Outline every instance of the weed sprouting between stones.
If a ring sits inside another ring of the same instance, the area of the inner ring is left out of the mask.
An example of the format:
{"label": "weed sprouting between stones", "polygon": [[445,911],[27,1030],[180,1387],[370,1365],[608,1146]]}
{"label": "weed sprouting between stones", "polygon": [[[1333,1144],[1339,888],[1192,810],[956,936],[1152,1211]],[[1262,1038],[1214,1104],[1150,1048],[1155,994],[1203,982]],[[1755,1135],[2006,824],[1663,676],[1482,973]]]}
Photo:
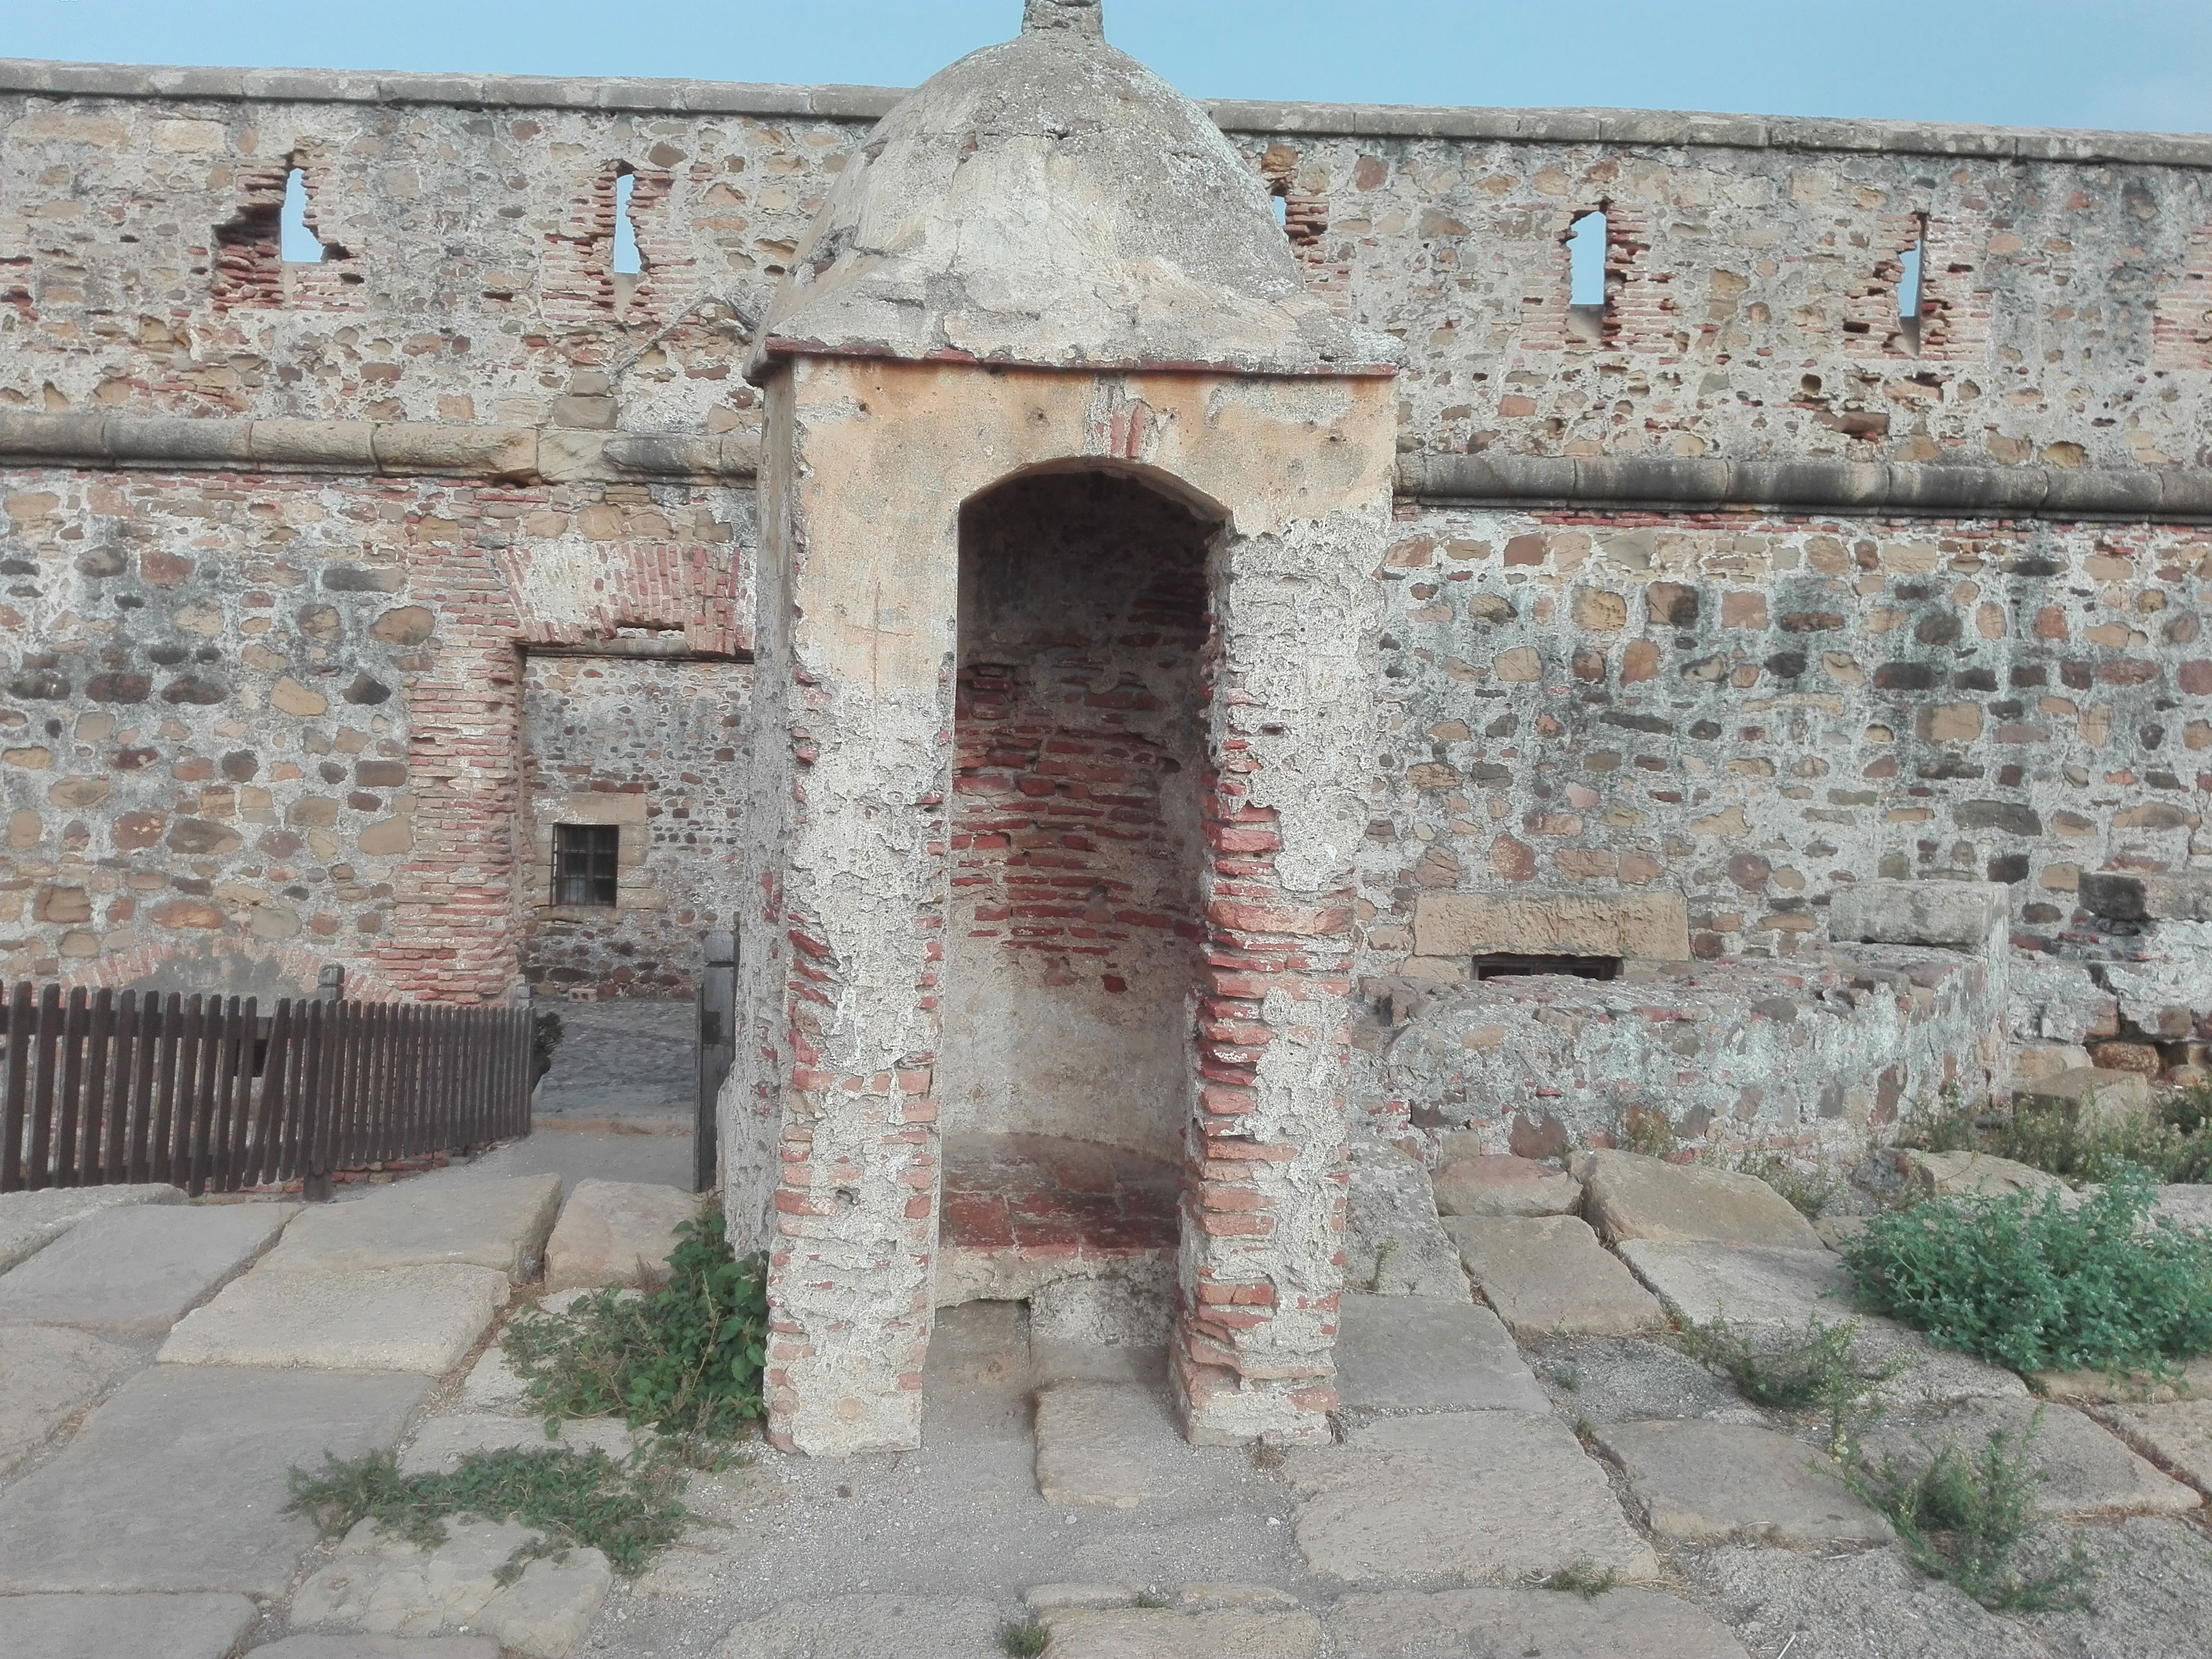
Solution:
{"label": "weed sprouting between stones", "polygon": [[738,1261],[727,1243],[720,1211],[707,1205],[696,1220],[680,1225],[681,1240],[669,1259],[670,1281],[642,1299],[607,1290],[580,1299],[565,1314],[526,1307],[511,1322],[502,1340],[505,1352],[538,1409],[554,1419],[619,1414],[634,1428],[648,1425],[679,1440],[696,1456],[713,1457],[713,1447],[737,1437],[763,1415],[762,1383],[767,1315],[764,1258],[757,1254]]}
{"label": "weed sprouting between stones", "polygon": [[363,1519],[374,1519],[427,1549],[445,1540],[445,1518],[472,1514],[494,1522],[515,1521],[548,1534],[557,1544],[520,1549],[501,1571],[503,1583],[517,1577],[529,1559],[568,1545],[600,1549],[617,1571],[631,1576],[642,1570],[652,1551],[678,1538],[687,1514],[675,1497],[683,1470],[672,1457],[649,1451],[618,1464],[596,1448],[507,1449],[465,1454],[452,1471],[403,1474],[388,1449],[343,1460],[326,1452],[321,1471],[289,1470],[288,1511],[307,1516],[326,1538],[342,1535]]}
{"label": "weed sprouting between stones", "polygon": [[1974,1151],[2008,1158],[2077,1184],[2110,1182],[2132,1164],[2160,1183],[2212,1182],[2212,1084],[2200,1084],[2165,1098],[2153,1115],[2106,1122],[2083,1121],[2057,1109],[2027,1108],[2006,1109],[1970,1101],[1955,1085],[1947,1088],[1939,1109],[1915,1113],[1900,1146],[1933,1152]]}
{"label": "weed sprouting between stones", "polygon": [[1845,1189],[1845,1183],[1831,1174],[1823,1162],[1808,1175],[1778,1153],[1769,1152],[1748,1156],[1735,1164],[1735,1171],[1759,1178],[1809,1220],[1819,1218]]}
{"label": "weed sprouting between stones", "polygon": [[1138,1608],[1156,1610],[1168,1607],[1170,1604],[1169,1598],[1155,1590],[1146,1590],[1139,1593],[1133,1598],[1132,1606]]}
{"label": "weed sprouting between stones", "polygon": [[1041,1621],[1033,1618],[1001,1625],[998,1636],[1000,1650],[1012,1659],[1032,1659],[1046,1651],[1050,1639],[1049,1632]]}
{"label": "weed sprouting between stones", "polygon": [[2026,1431],[2015,1439],[2007,1429],[1992,1430],[1979,1449],[1970,1453],[1952,1440],[1929,1451],[1929,1462],[1916,1474],[1905,1474],[1893,1455],[1886,1456],[1880,1471],[1855,1471],[1845,1477],[1857,1495],[1888,1516],[1909,1559],[1923,1571],[1952,1583],[1992,1610],[2045,1611],[2082,1605],[2090,1565],[2077,1540],[2063,1565],[2042,1572],[2024,1571],[2020,1552],[2041,1528],[2033,1514],[2034,1496],[2045,1472],[2033,1463],[2033,1444],[2043,1419],[2039,1409]]}
{"label": "weed sprouting between stones", "polygon": [[1680,1143],[1678,1135],[1664,1113],[1648,1106],[1632,1105],[1626,1109],[1614,1141],[1620,1150],[1650,1157],[1665,1158],[1677,1150]]}
{"label": "weed sprouting between stones", "polygon": [[1680,1341],[1691,1358],[1727,1379],[1752,1403],[1786,1410],[1822,1409],[1827,1419],[1827,1447],[1832,1456],[1848,1460],[1862,1432],[1881,1413],[1878,1391],[1910,1363],[1899,1354],[1877,1363],[1861,1355],[1857,1348],[1858,1322],[1850,1319],[1831,1324],[1814,1316],[1801,1333],[1749,1332],[1719,1322],[1682,1322]]}
{"label": "weed sprouting between stones", "polygon": [[1577,1594],[1588,1601],[1614,1589],[1618,1575],[1613,1568],[1600,1569],[1587,1558],[1553,1572],[1540,1581],[1540,1587],[1550,1591]]}
{"label": "weed sprouting between stones", "polygon": [[2022,1371],[2084,1369],[2166,1372],[2170,1362],[2212,1352],[2212,1237],[2150,1216],[2157,1196],[2142,1171],[2130,1167],[2095,1193],[2070,1204],[2058,1194],[1942,1198],[1870,1220],[1842,1253],[1862,1306],[1915,1324],[1936,1343]]}

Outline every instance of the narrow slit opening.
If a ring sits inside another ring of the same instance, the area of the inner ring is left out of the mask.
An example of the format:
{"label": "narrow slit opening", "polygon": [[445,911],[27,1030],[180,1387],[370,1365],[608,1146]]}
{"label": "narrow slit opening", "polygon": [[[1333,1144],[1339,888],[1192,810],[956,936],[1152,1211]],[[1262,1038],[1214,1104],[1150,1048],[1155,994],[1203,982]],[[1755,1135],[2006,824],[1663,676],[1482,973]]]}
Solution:
{"label": "narrow slit opening", "polygon": [[643,263],[631,212],[635,181],[635,174],[626,171],[618,174],[615,185],[615,216],[612,267],[615,275],[634,276],[642,273]]}
{"label": "narrow slit opening", "polygon": [[1606,305],[1606,269],[1608,247],[1608,223],[1606,210],[1600,209],[1582,213],[1572,220],[1566,237],[1570,277],[1569,333],[1572,337],[1595,343],[1601,340]]}
{"label": "narrow slit opening", "polygon": [[1541,975],[1561,975],[1601,982],[1618,979],[1623,964],[1621,957],[1545,954],[1498,953],[1476,956],[1472,963],[1476,981]]}
{"label": "narrow slit opening", "polygon": [[1918,228],[1912,243],[1899,254],[1900,274],[1897,287],[1900,331],[1905,349],[1917,356],[1920,349],[1923,326],[1927,215],[1917,216]]}
{"label": "narrow slit opening", "polygon": [[325,257],[325,246],[307,223],[308,196],[304,169],[295,166],[288,173],[280,215],[280,253],[283,264],[319,264]]}

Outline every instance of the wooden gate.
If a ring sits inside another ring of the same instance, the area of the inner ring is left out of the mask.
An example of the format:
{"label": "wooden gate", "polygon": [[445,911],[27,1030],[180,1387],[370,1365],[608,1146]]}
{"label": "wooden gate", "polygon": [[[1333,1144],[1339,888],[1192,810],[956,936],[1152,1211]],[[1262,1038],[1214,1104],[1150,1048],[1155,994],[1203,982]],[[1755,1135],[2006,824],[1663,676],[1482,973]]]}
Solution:
{"label": "wooden gate", "polygon": [[0,1191],[154,1181],[185,1187],[193,1194],[297,1181],[314,1188],[336,1170],[462,1150],[529,1133],[533,1027],[530,1009],[282,999],[264,1016],[255,1000],[46,987],[16,984],[0,1014]]}

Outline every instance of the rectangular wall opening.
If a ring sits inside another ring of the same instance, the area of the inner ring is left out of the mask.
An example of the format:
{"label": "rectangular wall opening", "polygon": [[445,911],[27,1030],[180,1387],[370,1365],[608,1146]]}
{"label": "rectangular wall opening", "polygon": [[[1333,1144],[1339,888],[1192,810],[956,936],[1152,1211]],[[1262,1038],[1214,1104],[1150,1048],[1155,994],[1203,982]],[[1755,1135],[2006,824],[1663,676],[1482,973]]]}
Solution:
{"label": "rectangular wall opening", "polygon": [[1624,959],[1613,957],[1500,953],[1474,957],[1473,963],[1474,978],[1479,981],[1544,975],[1561,975],[1596,981],[1613,981],[1620,976]]}

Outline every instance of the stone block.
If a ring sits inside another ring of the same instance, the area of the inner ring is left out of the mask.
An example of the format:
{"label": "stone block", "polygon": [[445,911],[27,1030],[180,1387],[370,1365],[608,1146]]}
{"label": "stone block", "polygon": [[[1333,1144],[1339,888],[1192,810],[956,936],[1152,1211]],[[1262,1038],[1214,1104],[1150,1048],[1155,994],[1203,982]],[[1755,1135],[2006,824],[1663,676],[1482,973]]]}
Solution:
{"label": "stone block", "polygon": [[1522,890],[1511,891],[1426,893],[1415,901],[1415,951],[1421,957],[1439,957],[1507,953],[1684,961],[1690,956],[1686,901],[1678,893],[1662,891],[1607,893]]}
{"label": "stone block", "polygon": [[738,1624],[712,1650],[712,1659],[1003,1659],[998,1632],[1006,1618],[998,1602],[983,1597],[919,1594],[860,1594],[787,1600],[765,1616]]}
{"label": "stone block", "polygon": [[4,1478],[33,1455],[68,1419],[97,1400],[113,1382],[143,1363],[132,1352],[90,1333],[58,1327],[24,1326],[0,1331],[0,1478]]}
{"label": "stone block", "polygon": [[438,1265],[495,1268],[518,1283],[536,1272],[560,1203],[561,1179],[555,1174],[499,1179],[422,1181],[386,1186],[360,1200],[315,1206],[291,1229],[265,1264],[271,1271],[329,1273]]}
{"label": "stone block", "polygon": [[1753,1176],[1668,1162],[1633,1153],[1602,1150],[1579,1162],[1577,1171],[1585,1182],[1583,1214],[1609,1243],[1641,1239],[1804,1249],[1819,1249],[1820,1238],[1809,1222],[1768,1185]]}
{"label": "stone block", "polygon": [[466,1453],[493,1450],[599,1449],[617,1462],[629,1459],[635,1449],[635,1438],[618,1419],[606,1418],[561,1421],[556,1436],[549,1437],[542,1418],[470,1413],[430,1418],[422,1423],[398,1461],[402,1473],[451,1472]]}
{"label": "stone block", "polygon": [[2148,1117],[2154,1107],[2148,1081],[2138,1073],[2077,1066],[2045,1079],[2015,1086],[2014,1109],[2054,1113],[2070,1122],[2099,1127],[2109,1127]]}
{"label": "stone block", "polygon": [[2033,1085],[2074,1069],[2090,1067],[2091,1060],[2087,1048],[2079,1045],[2051,1042],[2016,1042],[2012,1047],[2009,1079],[2015,1095]]}
{"label": "stone block", "polygon": [[2117,1431],[2136,1451],[2163,1467],[2174,1469],[2201,1489],[2212,1489],[2212,1399],[2189,1399],[2164,1403],[2138,1405],[2111,1412],[2110,1419]]}
{"label": "stone block", "polygon": [[1653,1534],[1677,1543],[1707,1544],[1738,1540],[1802,1549],[1886,1541],[1893,1534],[1887,1521],[1850,1492],[1835,1465],[1807,1443],[1763,1427],[1696,1419],[1601,1424],[1593,1431],[1601,1448],[1621,1466]]}
{"label": "stone block", "polygon": [[127,1334],[157,1335],[166,1331],[206,1295],[228,1282],[262,1254],[301,1207],[295,1204],[246,1204],[207,1206],[150,1204],[103,1211],[83,1219],[59,1239],[0,1278],[0,1323],[39,1322]]}
{"label": "stone block", "polygon": [[1177,1435],[1164,1401],[1154,1389],[1135,1383],[1069,1382],[1043,1389],[1036,1397],[1035,1468],[1039,1491],[1048,1502],[1121,1509],[1134,1508],[1144,1501],[1162,1447],[1174,1443]]}
{"label": "stone block", "polygon": [[1627,1335],[1665,1328],[1666,1318],[1656,1298],[1639,1286],[1621,1261],[1604,1250],[1589,1225],[1577,1217],[1519,1218],[1452,1218],[1446,1228],[1460,1250],[1468,1274],[1518,1340],[1563,1334]]}
{"label": "stone block", "polygon": [[1623,1587],[1591,1598],[1540,1589],[1477,1589],[1359,1592],[1340,1597],[1328,1617],[1335,1659],[1443,1659],[1443,1656],[1495,1656],[1502,1659],[1539,1654],[1545,1659],[1745,1659],[1745,1651],[1727,1627],[1692,1604],[1657,1592]]}
{"label": "stone block", "polygon": [[567,1548],[528,1561],[513,1583],[501,1583],[502,1571],[520,1550],[543,1543],[542,1535],[521,1523],[465,1517],[447,1519],[445,1541],[426,1549],[365,1520],[346,1535],[330,1562],[306,1580],[294,1596],[289,1619],[295,1629],[338,1629],[384,1636],[424,1637],[447,1632],[489,1635],[510,1652],[536,1659],[563,1659],[580,1646],[613,1582],[606,1557],[596,1549]]}
{"label": "stone block", "polygon": [[223,1594],[113,1595],[14,1595],[0,1598],[0,1646],[14,1659],[226,1659],[258,1615],[254,1603],[245,1595]]}
{"label": "stone block", "polygon": [[1993,1431],[2003,1431],[2015,1449],[2032,1435],[2031,1459],[2045,1474],[2033,1498],[2035,1512],[2045,1516],[2086,1518],[2136,1514],[2175,1514],[2194,1509],[2203,1502],[2200,1493],[2166,1475],[2089,1418],[2066,1405],[2027,1400],[1979,1400],[1962,1402],[1936,1414],[1883,1420],[1867,1437],[1867,1453],[1877,1463],[1892,1455],[1904,1470],[1918,1471],[1948,1443],[1968,1456],[1978,1455]]}
{"label": "stone block", "polygon": [[2010,912],[2010,889],[2003,884],[1877,879],[1840,884],[1832,890],[1829,906],[1829,936],[1836,941],[1934,946],[1981,952],[2007,925]]}
{"label": "stone block", "polygon": [[1355,1141],[1351,1148],[1345,1241],[1347,1285],[1379,1294],[1434,1297],[1466,1301],[1469,1293],[1455,1249],[1441,1227],[1427,1170],[1412,1157],[1384,1144]]}
{"label": "stone block", "polygon": [[2004,1197],[2021,1193],[2040,1194],[2067,1191],[2065,1183],[2057,1177],[2021,1164],[1988,1154],[1971,1152],[1933,1152],[1912,1149],[1898,1149],[1894,1154],[1898,1170],[1906,1191],[1923,1199],[1960,1195]]}
{"label": "stone block", "polygon": [[545,1246],[545,1290],[617,1285],[659,1285],[668,1279],[668,1259],[678,1242],[676,1227],[698,1218],[701,1196],[672,1187],[586,1179],[575,1184]]}
{"label": "stone block", "polygon": [[1239,1659],[1318,1659],[1323,1650],[1321,1621],[1303,1609],[1273,1610],[1221,1609],[1187,1613],[1175,1608],[1071,1608],[1046,1613],[1042,1620],[1050,1634],[1049,1653],[1056,1659],[1218,1659],[1233,1654]]}
{"label": "stone block", "polygon": [[385,1271],[332,1273],[272,1273],[265,1266],[230,1285],[210,1303],[179,1321],[158,1357],[167,1364],[205,1365],[310,1366],[332,1370],[404,1371],[440,1376],[459,1364],[498,1315],[510,1291],[505,1273],[475,1266],[419,1266]]}
{"label": "stone block", "polygon": [[0,1593],[227,1591],[271,1598],[289,1585],[300,1556],[316,1539],[311,1522],[284,1512],[288,1468],[319,1467],[325,1449],[341,1459],[391,1445],[429,1386],[422,1377],[390,1374],[338,1374],[156,1365],[126,1382],[58,1453],[0,1495]]}
{"label": "stone block", "polygon": [[1489,1308],[1429,1298],[1346,1294],[1340,1299],[1335,1356],[1340,1400],[1346,1409],[1402,1412],[1493,1409],[1542,1412],[1547,1400],[1498,1316]]}
{"label": "stone block", "polygon": [[181,1188],[155,1183],[93,1188],[47,1188],[0,1195],[0,1273],[8,1271],[62,1235],[88,1215],[105,1209],[154,1204],[182,1204],[187,1198]]}
{"label": "stone block", "polygon": [[1437,1209],[1443,1215],[1484,1217],[1532,1217],[1574,1213],[1582,1199],[1582,1185],[1570,1175],[1534,1160],[1507,1155],[1482,1155],[1452,1161],[1438,1170],[1433,1179]]}
{"label": "stone block", "polygon": [[1407,1585],[1429,1582],[1508,1583],[1581,1564],[1634,1581],[1656,1577],[1657,1559],[1621,1514],[1601,1470],[1555,1415],[1489,1411],[1382,1419],[1354,1429],[1342,1444],[1292,1450],[1285,1471],[1300,1497],[1295,1536],[1313,1571],[1355,1585]]}

